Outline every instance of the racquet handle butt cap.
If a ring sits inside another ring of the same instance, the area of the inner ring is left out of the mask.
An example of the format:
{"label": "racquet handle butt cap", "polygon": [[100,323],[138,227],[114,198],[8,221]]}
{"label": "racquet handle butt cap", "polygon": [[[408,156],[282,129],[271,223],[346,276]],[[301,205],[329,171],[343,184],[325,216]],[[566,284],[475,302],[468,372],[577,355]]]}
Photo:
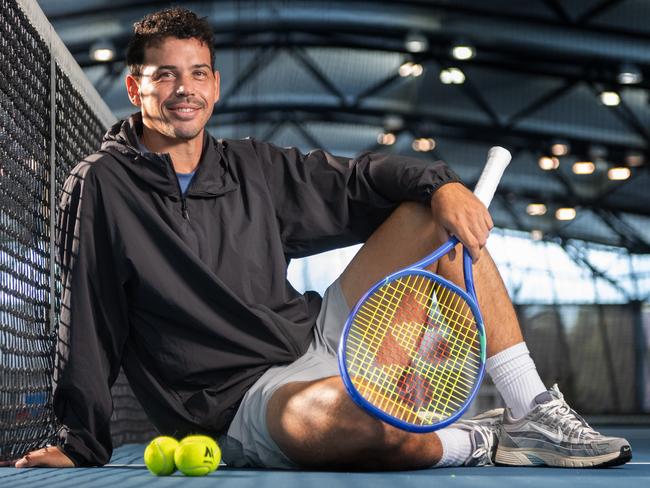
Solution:
{"label": "racquet handle butt cap", "polygon": [[495,158],[499,162],[505,166],[504,167],[508,165],[511,159],[511,153],[506,149],[500,146],[494,146],[489,150],[488,155],[488,160]]}

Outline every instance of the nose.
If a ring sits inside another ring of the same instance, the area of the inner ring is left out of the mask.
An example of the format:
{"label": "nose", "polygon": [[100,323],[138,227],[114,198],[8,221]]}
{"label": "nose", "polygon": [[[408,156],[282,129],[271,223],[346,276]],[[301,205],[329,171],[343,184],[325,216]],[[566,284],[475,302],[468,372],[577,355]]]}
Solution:
{"label": "nose", "polygon": [[176,95],[179,96],[188,96],[193,94],[193,92],[191,88],[188,84],[184,83],[178,86],[176,90]]}
{"label": "nose", "polygon": [[191,76],[183,75],[178,79],[178,85],[176,89],[176,96],[190,96],[195,94]]}

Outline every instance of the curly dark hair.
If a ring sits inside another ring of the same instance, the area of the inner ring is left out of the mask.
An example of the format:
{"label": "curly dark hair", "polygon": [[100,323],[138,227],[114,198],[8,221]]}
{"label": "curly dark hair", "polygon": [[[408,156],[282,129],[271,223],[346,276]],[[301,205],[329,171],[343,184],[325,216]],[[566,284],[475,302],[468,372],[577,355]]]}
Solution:
{"label": "curly dark hair", "polygon": [[126,59],[130,72],[133,76],[140,76],[144,62],[145,48],[157,45],[164,39],[168,37],[174,37],[180,39],[189,39],[194,38],[209,46],[211,65],[214,70],[214,33],[206,17],[199,18],[194,12],[179,6],[158,11],[147,15],[138,22],[134,23],[134,34],[127,46]]}

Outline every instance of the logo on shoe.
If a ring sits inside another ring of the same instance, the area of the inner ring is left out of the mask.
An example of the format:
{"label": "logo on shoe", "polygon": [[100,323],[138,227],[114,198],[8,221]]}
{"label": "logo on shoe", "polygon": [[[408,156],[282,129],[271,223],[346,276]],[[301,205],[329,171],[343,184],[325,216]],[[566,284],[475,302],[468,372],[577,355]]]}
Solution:
{"label": "logo on shoe", "polygon": [[562,430],[558,426],[555,431],[547,429],[536,424],[532,423],[528,425],[531,429],[545,436],[552,441],[557,443],[561,443],[563,441],[564,437]]}

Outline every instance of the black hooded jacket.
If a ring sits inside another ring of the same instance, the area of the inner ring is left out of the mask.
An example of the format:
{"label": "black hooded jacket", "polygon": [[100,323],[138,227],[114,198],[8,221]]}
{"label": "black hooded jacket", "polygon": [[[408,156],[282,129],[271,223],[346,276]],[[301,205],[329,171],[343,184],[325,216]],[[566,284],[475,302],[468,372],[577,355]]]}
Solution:
{"label": "black hooded jacket", "polygon": [[271,366],[296,360],[307,350],[322,299],[316,292],[299,293],[285,279],[289,259],[364,241],[401,200],[427,201],[439,186],[459,178],[442,162],[434,163],[400,156],[365,153],[355,159],[336,157],[319,150],[306,154],[250,139],[221,141],[205,136],[201,161],[186,195],[182,195],[169,155],[139,152],[136,133],[141,133],[141,117],[135,115],[109,129],[99,152],[79,163],[68,177],[60,204],[58,238],[63,287],[54,396],[54,410],[62,425],[62,449],[79,466],[102,465],[109,461],[112,451],[109,423],[112,411],[111,389],[121,364],[144,410],[161,433],[180,436],[193,431],[216,435],[226,431],[246,390]]}

